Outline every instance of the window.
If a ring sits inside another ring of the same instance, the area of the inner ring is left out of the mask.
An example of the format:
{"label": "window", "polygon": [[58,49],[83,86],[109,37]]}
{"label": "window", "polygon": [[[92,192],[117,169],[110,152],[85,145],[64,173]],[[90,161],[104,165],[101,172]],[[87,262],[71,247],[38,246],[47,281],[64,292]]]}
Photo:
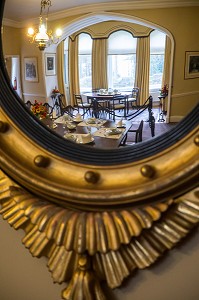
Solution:
{"label": "window", "polygon": [[111,34],[108,40],[108,84],[109,88],[115,89],[119,89],[121,91],[129,91],[133,89],[135,79],[136,61],[136,49],[137,39],[133,37],[131,33],[121,30]]}
{"label": "window", "polygon": [[92,39],[89,34],[81,33],[79,36],[79,48],[78,52],[79,62],[79,74],[80,90],[81,94],[83,92],[88,92],[92,90],[92,70],[91,66],[92,62]]}
{"label": "window", "polygon": [[150,71],[149,88],[150,92],[160,91],[158,90],[161,89],[162,84],[162,80],[164,64],[165,43],[165,41],[166,35],[159,31],[155,30],[151,33],[150,38]]}

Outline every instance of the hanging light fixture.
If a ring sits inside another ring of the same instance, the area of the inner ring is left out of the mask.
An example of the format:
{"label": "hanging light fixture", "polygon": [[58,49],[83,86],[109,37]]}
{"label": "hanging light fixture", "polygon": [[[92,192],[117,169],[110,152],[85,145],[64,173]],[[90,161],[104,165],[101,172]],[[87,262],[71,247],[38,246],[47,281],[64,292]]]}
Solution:
{"label": "hanging light fixture", "polygon": [[61,29],[57,29],[55,37],[53,35],[51,30],[48,31],[47,28],[48,17],[50,6],[52,6],[51,1],[52,0],[41,0],[41,4],[39,22],[39,28],[37,29],[29,28],[28,31],[28,35],[30,43],[36,43],[38,48],[42,51],[47,47],[51,45],[51,44],[55,44],[59,42],[59,39],[62,34],[62,33]]}

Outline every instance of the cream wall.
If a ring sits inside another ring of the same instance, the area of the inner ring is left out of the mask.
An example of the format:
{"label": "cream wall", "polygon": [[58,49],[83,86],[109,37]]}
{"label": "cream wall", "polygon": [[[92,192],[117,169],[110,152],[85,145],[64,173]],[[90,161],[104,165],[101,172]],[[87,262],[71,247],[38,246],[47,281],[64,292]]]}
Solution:
{"label": "cream wall", "polygon": [[3,50],[3,54],[6,55],[20,55],[21,49],[20,51],[21,45],[21,31],[19,28],[15,28],[7,26],[3,26],[2,36]]}
{"label": "cream wall", "polygon": [[[199,273],[199,229],[195,229],[195,231],[179,246],[171,251],[163,258],[152,267],[144,270],[141,270],[135,274],[124,283],[123,287],[113,291],[106,290],[107,299],[114,300],[194,300],[199,299],[199,287],[198,283]],[[0,249],[0,300],[61,300],[61,291],[65,288],[65,284],[60,285],[54,284],[46,266],[47,260],[43,256],[41,259],[33,258],[26,248],[22,245],[21,240],[24,236],[22,231],[17,232],[8,225],[6,221],[2,221],[2,217],[0,215],[0,234],[1,238]]]}
{"label": "cream wall", "polygon": [[[188,7],[184,8],[150,9],[124,11],[119,12],[123,15],[138,17],[159,26],[163,27],[170,31],[173,36],[175,44],[172,87],[171,94],[171,109],[170,113],[171,117],[171,121],[178,121],[191,110],[198,103],[199,97],[199,78],[191,79],[184,79],[185,51],[199,51],[199,45],[198,33],[199,23],[199,7]],[[45,97],[44,98],[49,96],[46,90],[45,83],[45,79],[42,74],[43,68],[41,54],[35,46],[28,44],[24,30],[23,34],[22,45],[22,51],[21,56],[38,56],[39,78],[39,83],[28,83],[24,82],[24,93],[34,93]],[[67,24],[71,24],[71,22],[81,16],[73,16],[49,23],[49,28],[63,27]],[[52,78],[47,85],[48,91],[54,88],[56,84],[56,77],[53,81]],[[7,41],[4,47],[5,53],[6,55],[8,50],[7,46],[11,42]],[[9,34],[5,36],[9,38],[14,36]]]}

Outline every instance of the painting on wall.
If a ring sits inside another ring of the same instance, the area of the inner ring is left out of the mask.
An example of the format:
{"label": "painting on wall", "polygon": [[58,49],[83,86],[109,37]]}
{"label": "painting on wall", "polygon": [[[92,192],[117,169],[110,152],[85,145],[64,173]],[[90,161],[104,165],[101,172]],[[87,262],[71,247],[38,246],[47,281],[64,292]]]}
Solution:
{"label": "painting on wall", "polygon": [[195,78],[199,77],[199,51],[186,51],[185,54],[185,79],[188,79]]}
{"label": "painting on wall", "polygon": [[25,80],[31,82],[38,82],[38,76],[37,61],[37,57],[27,57],[25,58],[24,59],[24,68]]}
{"label": "painting on wall", "polygon": [[54,54],[46,53],[45,56],[45,72],[47,76],[52,75],[56,75],[56,54]]}

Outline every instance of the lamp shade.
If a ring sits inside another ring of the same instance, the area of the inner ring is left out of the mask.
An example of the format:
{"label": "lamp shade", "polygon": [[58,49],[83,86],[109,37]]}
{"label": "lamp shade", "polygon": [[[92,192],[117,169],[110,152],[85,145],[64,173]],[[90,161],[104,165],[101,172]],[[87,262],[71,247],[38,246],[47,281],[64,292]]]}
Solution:
{"label": "lamp shade", "polygon": [[35,37],[35,41],[48,41],[49,39],[49,37],[46,32],[46,28],[45,28],[44,24],[41,24],[39,28],[39,32],[37,33]]}

